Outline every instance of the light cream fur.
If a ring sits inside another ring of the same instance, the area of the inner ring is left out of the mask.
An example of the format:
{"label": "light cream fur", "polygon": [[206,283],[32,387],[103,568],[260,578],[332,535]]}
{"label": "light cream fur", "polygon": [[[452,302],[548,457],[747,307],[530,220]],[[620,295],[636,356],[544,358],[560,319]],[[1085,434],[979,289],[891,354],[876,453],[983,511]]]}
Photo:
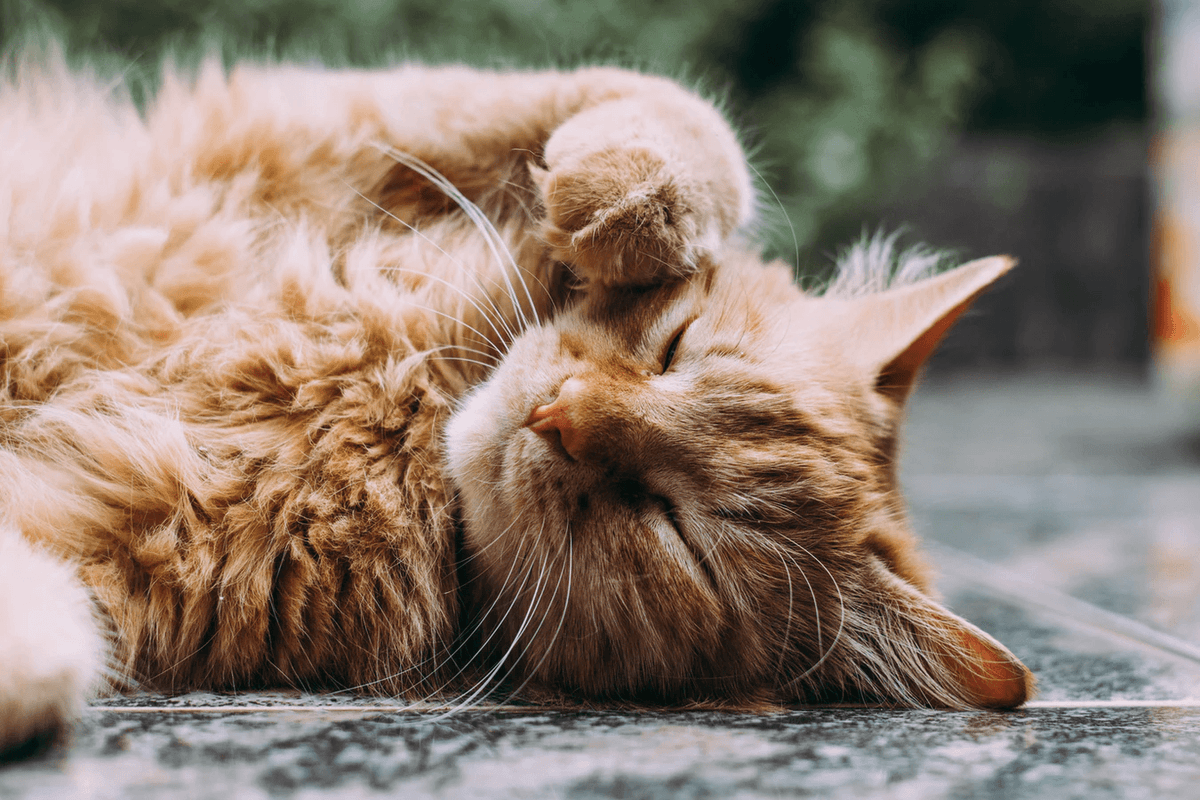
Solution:
{"label": "light cream fur", "polygon": [[0,564],[4,564],[0,588],[0,685],[0,750],[59,725],[77,714],[87,693],[102,682],[105,645],[93,615],[91,601],[68,564],[30,546],[14,529],[0,528]]}

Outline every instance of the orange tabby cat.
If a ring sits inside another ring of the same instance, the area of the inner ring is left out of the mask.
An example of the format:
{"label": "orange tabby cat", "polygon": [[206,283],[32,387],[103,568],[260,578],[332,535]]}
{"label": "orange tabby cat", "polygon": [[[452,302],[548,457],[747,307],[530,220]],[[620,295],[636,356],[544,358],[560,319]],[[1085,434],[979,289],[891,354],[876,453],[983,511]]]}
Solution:
{"label": "orange tabby cat", "polygon": [[474,699],[500,682],[600,700],[778,702],[864,697],[909,705],[1012,707],[1030,696],[1032,676],[1003,646],[929,599],[929,577],[906,525],[894,471],[898,423],[915,375],[952,321],[1010,264],[998,257],[918,281],[923,261],[910,259],[893,289],[891,248],[879,241],[853,252],[823,296],[799,291],[785,266],[764,263],[740,236],[753,214],[753,187],[737,139],[712,106],[667,80],[611,69],[513,74],[409,66],[378,72],[209,67],[195,83],[169,76],[144,115],[100,83],[28,61],[0,87],[0,337],[3,347],[0,563],[0,744],[11,744],[66,722],[90,693],[105,688],[349,687],[408,698],[442,695]]}

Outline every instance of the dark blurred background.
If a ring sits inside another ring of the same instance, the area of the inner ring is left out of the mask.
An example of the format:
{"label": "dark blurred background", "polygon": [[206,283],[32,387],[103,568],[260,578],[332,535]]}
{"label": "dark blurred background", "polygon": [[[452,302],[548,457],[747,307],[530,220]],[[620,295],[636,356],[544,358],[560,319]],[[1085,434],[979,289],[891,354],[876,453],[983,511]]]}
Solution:
{"label": "dark blurred background", "polygon": [[820,274],[842,246],[867,232],[904,228],[903,241],[952,248],[965,258],[1005,252],[1020,258],[1020,269],[983,300],[939,355],[936,369],[1025,366],[1141,371],[1148,362],[1147,326],[1149,207],[1147,57],[1152,8],[1141,0],[670,0],[252,0],[0,0],[0,38],[7,45],[50,31],[76,56],[121,70],[143,94],[165,54],[186,61],[214,48],[229,59],[248,53],[334,64],[374,65],[400,58],[527,66],[612,62],[669,73],[727,100],[728,110],[752,149],[767,190],[765,234],[774,253],[798,263],[801,272]]}

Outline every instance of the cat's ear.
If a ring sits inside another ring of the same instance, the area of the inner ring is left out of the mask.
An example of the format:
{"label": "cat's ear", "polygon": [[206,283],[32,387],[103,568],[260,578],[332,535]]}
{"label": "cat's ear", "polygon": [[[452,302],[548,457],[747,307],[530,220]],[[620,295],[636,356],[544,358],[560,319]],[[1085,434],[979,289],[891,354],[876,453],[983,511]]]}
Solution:
{"label": "cat's ear", "polygon": [[996,256],[975,261],[918,283],[850,300],[853,309],[847,321],[852,327],[849,339],[854,350],[853,355],[860,365],[875,375],[875,386],[881,393],[898,401],[906,400],[921,369],[953,324],[970,306],[979,295],[1015,264],[1015,260],[1006,256]]}
{"label": "cat's ear", "polygon": [[1016,656],[987,633],[941,606],[903,580],[873,557],[867,567],[867,586],[854,618],[858,631],[850,631],[856,671],[871,676],[865,692],[891,699],[939,707],[1005,709],[1020,706],[1034,694],[1035,678]]}

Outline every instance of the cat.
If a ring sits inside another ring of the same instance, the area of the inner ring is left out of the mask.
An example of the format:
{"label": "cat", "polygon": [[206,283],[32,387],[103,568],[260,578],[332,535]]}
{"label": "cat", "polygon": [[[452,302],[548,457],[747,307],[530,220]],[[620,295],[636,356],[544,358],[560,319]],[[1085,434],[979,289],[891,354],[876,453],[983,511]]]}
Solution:
{"label": "cat", "polygon": [[190,79],[165,69],[157,95],[140,111],[118,88],[40,55],[16,60],[0,91],[0,419],[0,747],[64,728],[93,693],[137,687],[166,691],[284,686],[475,702],[496,689],[596,703],[720,703],[733,707],[848,699],[951,708],[1020,706],[1033,692],[1033,675],[1000,643],[939,605],[906,520],[895,471],[901,414],[919,371],[953,321],[1012,264],[999,256],[936,274],[929,257],[897,254],[888,238],[851,249],[825,292],[800,290],[788,265],[763,260],[752,239],[756,194],[739,140],[716,106],[671,80],[610,67],[522,73],[408,65],[374,71],[243,65],[228,73],[211,63]]}

